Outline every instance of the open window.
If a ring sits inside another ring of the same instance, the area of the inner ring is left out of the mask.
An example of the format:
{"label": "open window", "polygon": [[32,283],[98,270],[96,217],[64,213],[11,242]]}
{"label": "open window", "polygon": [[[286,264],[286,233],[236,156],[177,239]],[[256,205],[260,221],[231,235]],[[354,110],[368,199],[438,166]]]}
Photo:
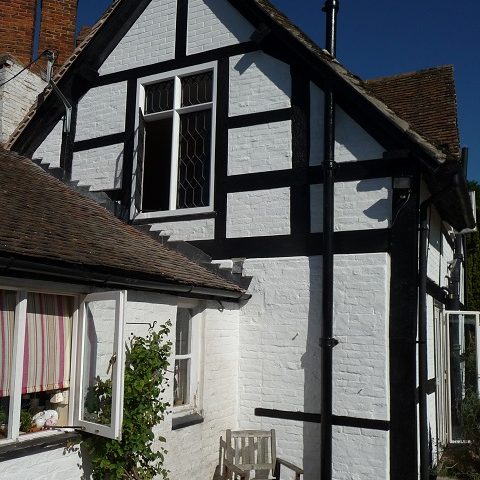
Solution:
{"label": "open window", "polygon": [[78,425],[83,427],[87,432],[111,438],[119,439],[121,435],[121,430],[123,403],[123,375],[124,355],[123,322],[125,295],[123,291],[92,294],[87,296],[80,307],[79,349],[79,357],[77,373],[76,418]]}
{"label": "open window", "polygon": [[[123,312],[124,292],[118,292],[87,296],[79,308],[88,320],[79,322],[78,296],[72,295],[16,290],[0,289],[0,444],[24,440],[44,435],[51,428],[82,426],[88,431],[113,438],[119,438],[121,429],[121,416],[123,348]],[[99,425],[95,428],[95,423],[79,416],[79,406],[85,404],[85,398],[81,399],[81,392],[93,392],[97,376],[106,384],[111,381],[111,407],[107,407],[106,394],[102,398],[102,408],[98,420]],[[103,373],[103,362],[112,360],[109,373]],[[111,409],[111,422],[104,422],[107,408]],[[106,361],[108,346],[112,352]],[[101,314],[96,311],[104,307]]]}
{"label": "open window", "polygon": [[137,132],[135,186],[135,215],[139,218],[148,218],[158,216],[166,216],[179,213],[198,213],[211,211],[213,204],[213,189],[216,77],[216,64],[212,63],[165,74],[140,79],[138,93],[138,125]]}

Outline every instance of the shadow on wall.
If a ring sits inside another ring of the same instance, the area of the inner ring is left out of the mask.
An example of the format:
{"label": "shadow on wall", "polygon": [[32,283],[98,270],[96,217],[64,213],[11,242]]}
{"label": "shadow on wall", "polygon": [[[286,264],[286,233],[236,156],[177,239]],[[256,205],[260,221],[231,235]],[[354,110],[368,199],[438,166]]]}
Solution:
{"label": "shadow on wall", "polygon": [[[305,353],[302,357],[302,367],[304,371],[304,413],[320,413],[321,403],[321,350],[319,346],[319,340],[321,336],[322,302],[322,257],[317,256],[309,258],[310,298],[308,320],[307,340]],[[320,424],[304,422],[303,427],[303,465],[305,473],[304,480],[317,480],[320,469]]]}
{"label": "shadow on wall", "polygon": [[369,179],[367,180],[363,180],[358,183],[356,189],[358,193],[380,192],[385,189],[387,197],[380,199],[367,208],[362,211],[368,218],[379,221],[379,223],[388,221],[390,227],[390,220],[392,208],[392,190],[387,183],[392,181],[389,179]]}
{"label": "shadow on wall", "polygon": [[[261,52],[255,52],[251,53],[248,53],[242,56],[239,61],[235,64],[234,69],[242,75],[250,68],[254,66],[261,72],[263,76],[271,82],[289,98],[291,95],[291,79],[290,75],[285,75],[279,74],[279,68],[284,65],[282,62],[272,57],[266,55]],[[257,89],[262,87],[262,82],[256,86]]]}

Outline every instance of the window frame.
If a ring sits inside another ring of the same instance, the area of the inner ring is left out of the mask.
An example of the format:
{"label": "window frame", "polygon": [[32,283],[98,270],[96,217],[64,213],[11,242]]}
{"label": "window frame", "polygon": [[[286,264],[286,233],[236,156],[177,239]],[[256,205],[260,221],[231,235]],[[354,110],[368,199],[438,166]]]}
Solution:
{"label": "window frame", "polygon": [[[177,309],[189,309],[191,313],[190,322],[190,354],[186,355],[177,355],[174,351],[172,357],[174,366],[177,359],[190,358],[189,387],[189,393],[190,401],[188,404],[175,406],[172,401],[172,417],[175,418],[181,417],[195,413],[201,413],[203,404],[203,368],[204,350],[203,346],[204,336],[204,312],[198,302],[194,302],[182,299],[177,305]],[[174,394],[172,387],[172,399]]]}
{"label": "window frame", "polygon": [[[144,168],[142,168],[142,181],[136,181],[136,173],[138,169],[138,162],[144,162],[144,158],[139,158],[139,150],[144,157],[144,147],[140,145],[139,130],[141,120],[147,122],[154,121],[159,119],[172,117],[173,121],[171,142],[172,142],[170,166],[169,209],[145,212],[139,211],[133,200],[131,207],[131,218],[140,220],[147,219],[214,212],[214,183],[215,161],[216,122],[217,100],[217,77],[218,69],[217,62],[215,61],[138,78],[137,83],[135,129],[133,166],[132,177],[132,200],[143,194],[137,191],[138,185],[143,185],[143,176]],[[210,168],[209,197],[209,206],[176,209],[176,199],[178,184],[178,162],[179,148],[180,114],[191,113],[211,109]],[[184,107],[181,106],[181,78],[192,75],[202,73],[212,71],[212,101],[202,104]],[[153,113],[145,115],[145,86],[168,80],[174,80],[174,104],[171,110]]]}
{"label": "window frame", "polygon": [[[47,437],[55,436],[67,431],[71,431],[77,427],[84,427],[78,423],[79,381],[82,378],[79,357],[83,350],[80,340],[80,311],[84,306],[86,300],[95,296],[101,296],[110,295],[108,299],[112,299],[112,294],[124,299],[116,313],[116,323],[115,336],[121,344],[120,353],[114,366],[118,370],[121,366],[121,372],[116,374],[120,384],[120,413],[112,424],[115,432],[121,432],[123,416],[124,364],[124,341],[123,336],[125,321],[125,314],[126,290],[87,294],[76,288],[63,288],[59,283],[48,287],[37,286],[38,282],[32,282],[32,285],[18,285],[16,281],[11,284],[2,282],[0,286],[0,290],[16,292],[16,298],[13,345],[12,368],[10,382],[10,402],[8,416],[8,423],[7,438],[0,440],[0,448],[17,443],[28,442],[37,439],[42,442]],[[21,394],[24,356],[24,343],[27,313],[27,298],[29,293],[36,293],[48,295],[68,296],[73,299],[70,370],[68,422],[69,427],[56,430],[43,430],[35,433],[20,435]],[[105,435],[100,432],[90,432],[98,435],[120,439],[120,436],[114,437]],[[82,431],[88,431],[85,427]]]}

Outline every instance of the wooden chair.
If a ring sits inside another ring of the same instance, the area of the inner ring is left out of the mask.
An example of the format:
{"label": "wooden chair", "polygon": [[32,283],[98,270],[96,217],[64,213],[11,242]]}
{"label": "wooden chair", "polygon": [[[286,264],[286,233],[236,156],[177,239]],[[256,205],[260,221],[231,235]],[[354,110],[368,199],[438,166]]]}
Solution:
{"label": "wooden chair", "polygon": [[[291,470],[295,473],[295,480],[300,480],[300,476],[304,474],[302,469],[286,461],[276,457],[276,445],[275,430],[267,431],[258,431],[254,430],[236,431],[226,430],[226,439],[220,438],[219,461],[220,470],[222,480],[241,480],[280,479],[280,473],[281,465]],[[254,477],[250,476],[252,471],[254,471]]]}

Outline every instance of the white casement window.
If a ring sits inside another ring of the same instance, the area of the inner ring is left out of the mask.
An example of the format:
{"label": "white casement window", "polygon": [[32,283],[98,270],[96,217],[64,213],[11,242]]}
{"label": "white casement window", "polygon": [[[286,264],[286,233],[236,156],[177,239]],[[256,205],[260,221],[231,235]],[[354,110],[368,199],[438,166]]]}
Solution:
{"label": "white casement window", "polygon": [[96,294],[81,298],[75,295],[59,294],[10,289],[0,289],[0,444],[15,441],[21,441],[50,433],[49,427],[81,427],[86,431],[111,438],[120,438],[122,415],[123,380],[123,317],[125,292],[117,292]]}
{"label": "white casement window", "polygon": [[188,68],[165,74],[141,78],[138,82],[136,140],[134,177],[135,204],[132,208],[132,217],[141,218],[151,218],[178,214],[207,212],[213,210],[213,191],[216,101],[216,62]]}
{"label": "white casement window", "polygon": [[174,412],[179,414],[197,412],[201,409],[201,404],[200,400],[201,394],[201,343],[202,317],[201,313],[195,314],[195,309],[179,306],[177,311],[175,339],[173,401]]}

